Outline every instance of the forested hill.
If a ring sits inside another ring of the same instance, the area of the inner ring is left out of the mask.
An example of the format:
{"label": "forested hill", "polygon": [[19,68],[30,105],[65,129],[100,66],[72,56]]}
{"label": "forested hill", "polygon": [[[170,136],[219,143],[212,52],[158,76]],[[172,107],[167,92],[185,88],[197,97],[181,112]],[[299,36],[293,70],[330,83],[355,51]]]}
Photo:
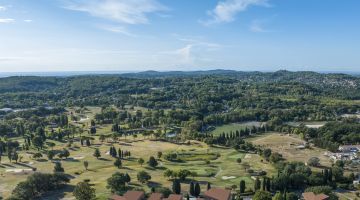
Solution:
{"label": "forested hill", "polygon": [[[242,72],[226,70],[213,70],[211,71],[179,72],[159,72],[151,71],[136,73],[105,75],[90,75],[63,77],[43,77],[29,76],[0,78],[0,108],[7,107],[13,108],[34,106],[43,104],[58,105],[83,104],[95,105],[125,103],[142,105],[146,107],[157,108],[163,108],[178,107],[185,108],[189,106],[187,102],[191,99],[208,104],[218,103],[224,105],[224,101],[231,101],[240,98],[248,98],[249,103],[263,101],[275,102],[279,100],[294,104],[295,100],[300,104],[304,102],[304,98],[310,101],[314,101],[321,97],[325,100],[360,100],[360,77],[342,74],[324,74],[312,72],[291,72],[287,71],[267,72]],[[258,106],[245,104],[240,107]]]}
{"label": "forested hill", "polygon": [[294,82],[312,85],[321,85],[329,87],[343,87],[356,88],[360,87],[360,77],[346,74],[324,73],[320,73],[308,71],[293,72],[284,70],[273,72],[246,72],[230,70],[209,70],[207,71],[171,71],[167,72],[147,71],[135,73],[113,74],[85,75],[66,77],[57,77],[29,76],[0,78],[0,92],[24,90],[35,90],[37,91],[48,88],[52,89],[61,85],[67,84],[77,79],[104,79],[104,77],[110,80],[118,77],[137,79],[143,79],[186,78],[212,76],[225,77],[238,80],[238,81],[257,82]]}

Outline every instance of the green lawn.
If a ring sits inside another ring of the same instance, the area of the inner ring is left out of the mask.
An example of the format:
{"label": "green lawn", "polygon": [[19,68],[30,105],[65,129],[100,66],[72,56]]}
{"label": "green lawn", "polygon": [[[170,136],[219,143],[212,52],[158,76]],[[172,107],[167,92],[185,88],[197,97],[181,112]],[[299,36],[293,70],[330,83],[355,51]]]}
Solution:
{"label": "green lawn", "polygon": [[249,128],[255,126],[261,126],[262,123],[260,122],[255,122],[256,121],[252,122],[236,123],[234,123],[228,124],[216,127],[215,130],[211,131],[212,134],[216,136],[222,134],[223,132],[225,133],[229,133],[231,131],[235,132],[237,130],[241,130],[246,128],[247,127]]}

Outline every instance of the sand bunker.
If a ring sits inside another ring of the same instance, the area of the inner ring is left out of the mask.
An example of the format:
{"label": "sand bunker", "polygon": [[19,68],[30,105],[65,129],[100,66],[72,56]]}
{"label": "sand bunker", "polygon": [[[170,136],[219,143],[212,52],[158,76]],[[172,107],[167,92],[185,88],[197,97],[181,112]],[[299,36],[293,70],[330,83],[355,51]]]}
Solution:
{"label": "sand bunker", "polygon": [[74,157],[73,158],[73,159],[78,160],[84,159],[86,157],[82,156],[76,156]]}
{"label": "sand bunker", "polygon": [[246,154],[244,158],[246,159],[251,158],[251,155],[250,154]]}
{"label": "sand bunker", "polygon": [[235,179],[237,177],[233,176],[222,176],[222,180],[224,180]]}
{"label": "sand bunker", "polygon": [[13,169],[6,169],[5,172],[10,173],[17,173],[30,172],[34,170],[30,169],[19,169],[15,168]]}
{"label": "sand bunker", "polygon": [[317,125],[305,125],[306,127],[311,128],[319,128],[323,126],[324,126],[324,124],[321,124]]}

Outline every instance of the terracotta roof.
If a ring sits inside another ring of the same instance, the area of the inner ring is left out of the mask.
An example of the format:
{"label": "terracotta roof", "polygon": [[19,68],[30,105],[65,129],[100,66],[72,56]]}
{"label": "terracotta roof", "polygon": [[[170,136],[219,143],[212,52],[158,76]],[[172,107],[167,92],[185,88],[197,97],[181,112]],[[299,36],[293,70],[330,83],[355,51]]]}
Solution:
{"label": "terracotta roof", "polygon": [[163,200],[182,200],[183,198],[183,196],[182,195],[178,195],[172,194],[167,198]]}
{"label": "terracotta roof", "polygon": [[126,200],[123,196],[115,195],[114,195],[109,199],[114,200]]}
{"label": "terracotta roof", "polygon": [[229,200],[231,196],[231,191],[229,190],[217,188],[212,188],[210,189],[204,193],[204,196],[208,198],[210,198],[216,200]]}
{"label": "terracotta roof", "polygon": [[145,194],[143,193],[145,192],[139,191],[130,191],[126,192],[123,196],[115,195],[114,195],[110,198],[113,200],[140,200],[144,199]]}
{"label": "terracotta roof", "polygon": [[324,194],[320,194],[316,195],[312,192],[305,192],[307,193],[302,193],[303,198],[306,200],[326,200],[330,197]]}
{"label": "terracotta roof", "polygon": [[149,200],[161,200],[163,198],[163,194],[159,193],[152,193],[148,199]]}

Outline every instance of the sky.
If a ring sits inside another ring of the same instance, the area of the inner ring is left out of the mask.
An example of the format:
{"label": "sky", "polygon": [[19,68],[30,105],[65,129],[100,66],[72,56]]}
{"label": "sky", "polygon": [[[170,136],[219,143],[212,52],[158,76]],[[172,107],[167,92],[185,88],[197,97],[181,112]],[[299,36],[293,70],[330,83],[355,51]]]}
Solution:
{"label": "sky", "polygon": [[193,70],[230,69],[242,71],[273,71],[284,69],[295,71],[309,70],[314,71],[360,71],[360,0],[355,0],[0,0],[0,72],[94,71],[140,71],[149,70],[168,71],[179,70],[188,71]]}

